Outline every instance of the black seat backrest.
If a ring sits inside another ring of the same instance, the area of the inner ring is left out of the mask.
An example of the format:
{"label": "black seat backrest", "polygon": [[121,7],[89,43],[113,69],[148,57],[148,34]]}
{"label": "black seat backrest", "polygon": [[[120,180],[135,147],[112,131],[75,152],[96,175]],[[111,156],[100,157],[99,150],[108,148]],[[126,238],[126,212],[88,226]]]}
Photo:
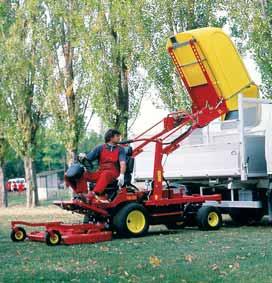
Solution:
{"label": "black seat backrest", "polygon": [[126,155],[127,156],[131,157],[133,152],[133,150],[131,146],[126,146],[122,147],[124,148]]}
{"label": "black seat backrest", "polygon": [[132,175],[134,168],[134,157],[132,157],[133,150],[131,146],[126,146],[124,147],[126,154],[126,164],[125,181],[125,185],[130,185],[132,177]]}

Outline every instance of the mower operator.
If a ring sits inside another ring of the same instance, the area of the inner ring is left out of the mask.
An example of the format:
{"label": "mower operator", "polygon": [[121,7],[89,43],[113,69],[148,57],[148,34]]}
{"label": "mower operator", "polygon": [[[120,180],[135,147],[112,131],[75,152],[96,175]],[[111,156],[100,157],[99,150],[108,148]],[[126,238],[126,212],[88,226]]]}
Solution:
{"label": "mower operator", "polygon": [[105,134],[104,141],[105,139],[105,143],[97,146],[93,150],[86,154],[81,152],[78,157],[80,161],[86,158],[89,163],[97,159],[99,163],[99,169],[95,172],[89,172],[85,171],[83,178],[85,181],[92,182],[96,182],[93,190],[87,194],[87,198],[90,203],[94,197],[99,200],[104,191],[107,186],[116,180],[118,180],[118,186],[121,187],[124,185],[124,176],[126,169],[126,154],[124,148],[118,145],[121,138],[121,134],[118,130],[114,129],[109,129]]}

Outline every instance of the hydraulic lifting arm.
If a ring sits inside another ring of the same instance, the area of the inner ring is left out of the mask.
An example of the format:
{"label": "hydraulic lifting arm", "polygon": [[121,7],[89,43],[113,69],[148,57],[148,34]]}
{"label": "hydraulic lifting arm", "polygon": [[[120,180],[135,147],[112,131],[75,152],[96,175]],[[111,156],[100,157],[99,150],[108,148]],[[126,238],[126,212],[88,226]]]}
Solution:
{"label": "hydraulic lifting arm", "polygon": [[[168,155],[177,149],[182,141],[187,137],[197,128],[201,128],[207,125],[212,121],[220,117],[224,117],[227,112],[237,110],[237,94],[241,92],[249,96],[257,96],[258,92],[256,87],[250,79],[237,51],[229,38],[220,29],[206,28],[179,34],[170,38],[167,44],[167,49],[186,90],[191,99],[192,104],[191,113],[184,111],[173,112],[150,128],[129,142],[139,142],[138,146],[132,151],[134,157],[141,153],[146,145],[152,142],[156,143],[155,148],[154,168],[153,172],[154,190],[149,200],[157,200],[162,199],[162,192],[163,172],[162,159],[164,154]],[[216,49],[211,51],[211,47],[205,48],[213,41],[212,36],[218,36],[219,33],[221,37],[216,38],[216,42],[220,45],[218,49],[222,53],[216,66],[213,56]],[[153,129],[163,124],[162,130],[150,137],[146,137]],[[170,142],[169,137],[176,133],[181,133]],[[233,64],[236,70],[225,70],[225,66],[230,69]],[[233,86],[229,87],[229,82],[233,82]],[[239,78],[237,78],[237,70],[238,68]],[[226,78],[226,81],[222,81],[222,78]],[[221,39],[223,34],[224,40]]]}

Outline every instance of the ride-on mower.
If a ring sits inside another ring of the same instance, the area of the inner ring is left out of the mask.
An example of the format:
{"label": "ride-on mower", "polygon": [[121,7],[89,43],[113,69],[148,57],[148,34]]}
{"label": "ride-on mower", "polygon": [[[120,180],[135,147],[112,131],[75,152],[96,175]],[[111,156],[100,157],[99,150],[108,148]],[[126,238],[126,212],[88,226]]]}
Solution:
{"label": "ride-on mower", "polygon": [[[170,229],[177,229],[196,224],[202,229],[213,230],[220,228],[222,221],[221,214],[217,208],[205,205],[206,201],[221,201],[221,196],[217,194],[205,195],[188,195],[185,187],[181,185],[175,186],[164,179],[162,160],[164,155],[168,155],[175,151],[183,140],[191,134],[193,130],[203,127],[215,119],[223,116],[229,112],[227,100],[234,97],[225,98],[216,84],[216,78],[196,38],[188,38],[181,35],[172,36],[168,43],[168,51],[186,88],[192,100],[192,112],[181,111],[173,112],[156,124],[132,140],[121,142],[127,152],[127,170],[125,176],[125,185],[119,189],[116,184],[111,184],[106,190],[108,202],[102,202],[94,198],[90,203],[85,202],[83,197],[79,196],[70,201],[57,201],[53,203],[66,210],[85,215],[83,224],[65,224],[60,222],[42,223],[31,223],[19,221],[12,222],[12,232],[11,237],[13,241],[23,241],[26,237],[35,241],[45,241],[48,245],[88,243],[110,240],[113,234],[126,237],[133,237],[142,236],[146,234],[150,225],[164,224]],[[154,159],[153,180],[149,189],[144,188],[140,189],[131,183],[134,162],[134,158],[142,152],[147,144],[151,143],[155,144]],[[72,182],[76,183],[82,176],[87,167],[78,163],[71,166],[66,173],[66,177]],[[43,226],[45,230],[27,233],[18,225],[35,226]],[[137,143],[133,150],[129,144]],[[156,134],[150,135],[160,127],[160,129]]]}
{"label": "ride-on mower", "polygon": [[[150,225],[162,224],[166,225],[169,229],[179,229],[195,223],[202,229],[214,230],[220,228],[222,221],[221,214],[217,208],[209,206],[201,206],[207,200],[220,201],[221,195],[187,195],[183,186],[177,187],[171,186],[165,179],[165,184],[163,187],[163,180],[162,169],[157,159],[154,171],[155,176],[150,190],[141,190],[130,183],[131,177],[131,170],[133,166],[133,155],[137,151],[132,151],[132,147],[126,147],[132,155],[127,157],[128,162],[125,184],[122,188],[118,188],[115,183],[111,185],[105,190],[110,201],[105,203],[95,199],[90,203],[85,203],[80,196],[76,196],[72,201],[55,201],[54,204],[66,210],[82,214],[84,215],[84,220],[82,224],[65,224],[60,222],[33,223],[22,221],[12,221],[12,226],[11,239],[14,241],[22,241],[26,238],[33,241],[45,241],[47,245],[69,244],[92,243],[111,240],[113,232],[120,236],[131,237],[144,236],[147,232]],[[76,183],[77,178],[81,176],[83,168],[82,164],[74,164],[70,169],[74,174],[73,178]],[[36,231],[27,233],[21,225],[34,227],[43,226],[45,231]],[[151,138],[161,149],[162,142]],[[67,172],[69,175],[69,168]]]}
{"label": "ride-on mower", "polygon": [[[111,201],[103,203],[99,200],[93,199],[91,203],[86,203],[82,196],[76,196],[72,201],[55,201],[54,204],[66,210],[84,215],[84,220],[82,224],[65,224],[61,222],[33,223],[22,221],[12,221],[12,226],[11,239],[14,241],[22,241],[26,238],[35,241],[45,241],[47,245],[91,243],[111,240],[113,232],[120,236],[131,237],[144,236],[147,232],[150,225],[162,224],[166,225],[168,229],[180,229],[188,225],[196,224],[202,229],[215,230],[220,228],[222,221],[221,214],[217,208],[210,206],[202,206],[206,200],[220,201],[221,195],[187,195],[184,186],[171,186],[167,180],[163,180],[161,161],[164,152],[163,145],[163,140],[154,137],[149,139],[139,138],[132,141],[126,141],[126,144],[131,142],[142,141],[141,145],[132,150],[131,146],[125,146],[127,154],[127,170],[125,176],[125,184],[121,189],[115,184],[110,185],[106,190],[107,198]],[[133,170],[134,160],[134,156],[140,153],[143,146],[150,142],[155,142],[156,146],[156,154],[154,170],[154,179],[150,189],[139,189],[131,183],[131,174]],[[71,166],[66,173],[71,182],[76,182],[82,175],[85,169],[82,164],[77,163]],[[43,226],[45,231],[36,231],[27,233],[21,225],[34,227]],[[176,121],[171,113],[164,121],[169,127],[171,122]],[[176,141],[168,144],[175,147]],[[165,128],[163,132],[169,132]],[[167,150],[171,149],[167,146]]]}

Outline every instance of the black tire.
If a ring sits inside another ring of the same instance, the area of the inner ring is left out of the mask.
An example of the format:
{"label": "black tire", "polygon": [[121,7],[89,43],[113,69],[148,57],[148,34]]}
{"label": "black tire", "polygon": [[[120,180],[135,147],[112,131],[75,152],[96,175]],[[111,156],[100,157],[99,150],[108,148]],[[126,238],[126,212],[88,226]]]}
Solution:
{"label": "black tire", "polygon": [[168,228],[166,229],[173,230],[177,230],[185,228],[186,224],[186,222],[184,221],[175,221],[177,222],[168,223],[164,225]]}
{"label": "black tire", "polygon": [[[149,217],[148,212],[143,205],[136,203],[130,203],[128,204],[127,204],[119,210],[116,214],[113,219],[113,225],[117,232],[119,236],[128,237],[138,237],[143,236],[148,232],[149,226]],[[131,225],[132,217],[133,219],[133,214],[131,213],[134,213],[134,218],[139,216],[140,220],[139,219],[140,223],[135,224],[134,229],[133,226],[133,222]]]}
{"label": "black tire", "polygon": [[60,244],[61,242],[61,238],[62,240],[60,232],[56,231],[52,231],[53,233],[52,237],[49,232],[46,232],[45,235],[45,241],[48,246],[55,246]]}
{"label": "black tire", "polygon": [[196,217],[197,223],[200,229],[205,230],[218,230],[222,225],[222,216],[218,208],[210,206],[201,206],[197,212]]}
{"label": "black tire", "polygon": [[16,231],[14,228],[11,232],[10,237],[12,241],[16,242],[20,242],[25,240],[26,236],[26,232],[24,228],[20,227],[16,227]]}
{"label": "black tire", "polygon": [[232,209],[230,213],[229,214],[233,221],[236,225],[255,225],[259,223],[262,219],[264,215],[264,213],[262,209],[249,209],[243,208],[245,209]]}

